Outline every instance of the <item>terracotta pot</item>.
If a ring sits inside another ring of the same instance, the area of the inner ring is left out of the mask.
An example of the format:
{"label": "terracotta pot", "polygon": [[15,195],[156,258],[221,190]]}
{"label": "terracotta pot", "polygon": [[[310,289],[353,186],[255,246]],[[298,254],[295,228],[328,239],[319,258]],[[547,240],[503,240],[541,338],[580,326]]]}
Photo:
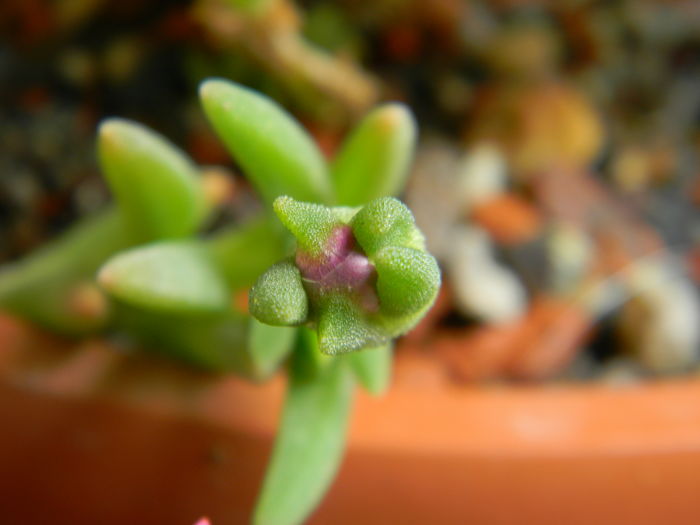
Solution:
{"label": "terracotta pot", "polygon": [[[601,385],[575,386],[455,388],[436,381],[415,380],[422,375],[406,373],[406,363],[398,363],[404,369],[392,391],[379,400],[359,393],[345,461],[334,486],[310,522],[316,524],[593,524],[696,524],[700,513],[700,380],[685,380],[615,388]],[[0,322],[0,415],[3,425],[0,435],[0,506],[3,524],[189,524],[207,514],[215,525],[246,523],[263,472],[281,402],[284,385],[281,377],[259,386],[229,377],[211,378],[161,362],[126,356],[95,342],[71,348],[46,338],[27,344],[26,329],[5,319]]]}

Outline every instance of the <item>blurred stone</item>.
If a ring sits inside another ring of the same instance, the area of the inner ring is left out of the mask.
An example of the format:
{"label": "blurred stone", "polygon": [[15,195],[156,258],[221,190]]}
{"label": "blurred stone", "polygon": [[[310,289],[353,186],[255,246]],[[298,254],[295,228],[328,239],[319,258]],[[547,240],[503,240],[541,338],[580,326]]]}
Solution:
{"label": "blurred stone", "polygon": [[508,366],[508,373],[513,377],[521,379],[536,380],[546,379],[555,375],[565,368],[573,359],[593,329],[593,321],[590,314],[573,301],[549,295],[540,295],[533,300],[524,321],[520,338]]}
{"label": "blurred stone", "polygon": [[648,369],[654,372],[663,373],[686,370],[697,360],[700,352],[700,301],[697,291],[690,281],[670,262],[661,258],[639,260],[625,273],[624,281],[631,298],[623,306],[619,322],[620,335],[625,347]]}
{"label": "blurred stone", "polygon": [[542,23],[544,22],[517,22],[511,26],[504,27],[490,45],[487,59],[492,70],[502,76],[520,78],[543,78],[550,74],[557,69],[561,54],[561,44],[554,29]]}
{"label": "blurred stone", "polygon": [[502,194],[506,188],[506,167],[505,160],[496,146],[484,143],[473,146],[464,154],[457,167],[457,187],[465,209],[469,210]]}
{"label": "blurred stone", "polygon": [[623,386],[634,385],[643,379],[643,372],[640,368],[639,363],[624,357],[618,357],[604,364],[600,372],[599,379],[605,383],[614,386]]}
{"label": "blurred stone", "polygon": [[614,156],[610,169],[613,179],[618,187],[622,190],[628,192],[637,192],[646,188],[650,181],[651,175],[651,171],[647,156],[644,151],[633,147],[623,148]]}
{"label": "blurred stone", "polygon": [[603,129],[598,114],[584,94],[567,84],[550,82],[522,86],[498,85],[492,87],[484,93],[473,119],[469,135],[470,141],[496,141],[507,154],[515,176],[521,180],[526,180],[530,174],[560,166],[588,167],[598,156],[604,141]]}
{"label": "blurred stone", "polygon": [[530,294],[534,295],[540,293],[550,291],[552,274],[550,260],[545,237],[541,234],[531,239],[518,243],[502,244],[498,246],[497,258],[515,273]]}
{"label": "blurred stone", "polygon": [[467,332],[454,332],[442,334],[434,340],[432,348],[438,359],[444,361],[454,378],[459,381],[465,382],[491,380],[503,378],[506,366],[514,348],[518,343],[522,329],[520,320],[509,323],[483,326]]}
{"label": "blurred stone", "polygon": [[406,188],[404,199],[414,215],[419,229],[424,233],[429,251],[440,259],[450,251],[449,230],[461,219],[462,205],[456,175],[460,151],[443,141],[429,138],[419,147],[413,169]]}
{"label": "blurred stone", "polygon": [[560,221],[552,225],[548,230],[546,238],[550,273],[549,280],[553,290],[559,293],[569,293],[580,284],[589,271],[593,258],[594,245],[586,234],[579,229],[568,223]]}
{"label": "blurred stone", "polygon": [[490,243],[486,234],[477,228],[461,227],[454,229],[450,237],[451,249],[445,260],[448,273],[453,284],[454,300],[458,309],[466,314],[473,315],[488,323],[501,323],[510,321],[520,316],[526,307],[526,295],[524,287],[513,273],[494,259]]}

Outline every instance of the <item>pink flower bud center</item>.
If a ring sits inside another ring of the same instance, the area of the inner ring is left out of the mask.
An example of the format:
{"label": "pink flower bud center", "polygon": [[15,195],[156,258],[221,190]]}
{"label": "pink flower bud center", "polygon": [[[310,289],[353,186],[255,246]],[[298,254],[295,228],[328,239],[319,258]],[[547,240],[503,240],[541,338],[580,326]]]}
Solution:
{"label": "pink flower bud center", "polygon": [[301,273],[308,291],[315,295],[334,291],[347,292],[357,296],[365,309],[375,310],[378,305],[373,285],[376,278],[375,268],[357,245],[350,227],[346,225],[341,225],[336,228],[329,237],[326,248],[320,256],[312,257],[301,251],[297,251],[296,258],[296,264]]}

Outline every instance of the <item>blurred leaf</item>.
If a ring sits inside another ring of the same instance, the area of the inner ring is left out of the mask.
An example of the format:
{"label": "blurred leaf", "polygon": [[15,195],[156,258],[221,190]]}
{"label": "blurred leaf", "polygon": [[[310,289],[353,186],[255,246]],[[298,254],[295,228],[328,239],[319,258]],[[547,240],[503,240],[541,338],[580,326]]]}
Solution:
{"label": "blurred leaf", "polygon": [[137,340],[145,351],[185,362],[195,367],[214,372],[232,372],[251,379],[255,377],[248,350],[250,317],[230,309],[218,313],[194,315],[142,308],[116,300],[115,305],[116,324],[129,336]]}
{"label": "blurred leaf", "polygon": [[307,7],[305,11],[303,34],[307,40],[329,51],[347,56],[357,57],[362,42],[358,31],[349,20],[340,6],[333,3],[322,3]]}
{"label": "blurred leaf", "polygon": [[299,377],[292,366],[286,400],[271,460],[267,470],[262,489],[255,511],[253,521],[254,525],[296,525],[302,523],[319,502],[331,483],[342,457],[352,398],[353,382],[345,364],[337,358],[327,366],[315,380],[309,381]]}
{"label": "blurred leaf", "polygon": [[98,280],[102,287],[121,300],[144,308],[193,314],[222,311],[229,306],[229,293],[224,281],[217,272],[201,243],[192,241],[164,242],[141,247],[118,255],[108,261],[100,271]]}
{"label": "blurred leaf", "polygon": [[101,166],[117,201],[120,209],[133,233],[143,242],[160,239],[178,238],[193,233],[199,226],[204,217],[206,206],[196,167],[184,154],[160,135],[137,123],[122,119],[109,119],[100,124],[98,146]]}
{"label": "blurred leaf", "polygon": [[253,14],[260,14],[265,12],[269,7],[275,3],[275,0],[226,0],[226,3],[235,9],[240,10],[243,12]]}
{"label": "blurred leaf", "polygon": [[289,195],[299,200],[314,202],[328,202],[332,195],[324,159],[314,142],[306,132],[287,112],[271,99],[254,91],[229,81],[215,79],[205,81],[200,88],[200,97],[207,116],[224,143],[263,197],[270,203],[279,195]]}
{"label": "blurred leaf", "polygon": [[86,283],[94,282],[94,276],[98,268],[108,257],[134,243],[133,237],[129,235],[117,210],[113,209],[93,217],[89,217],[58,238],[21,260],[0,269],[0,307],[59,333],[78,335],[91,332],[101,327],[106,319],[98,315],[92,316],[80,309],[73,308],[71,299],[76,290]]}
{"label": "blurred leaf", "polygon": [[275,372],[278,367],[291,351],[297,335],[297,329],[293,327],[285,327],[271,326],[262,323],[251,317],[249,328],[248,349],[250,356],[253,374],[256,379],[265,379]]}
{"label": "blurred leaf", "polygon": [[219,233],[206,241],[206,245],[213,260],[229,287],[234,290],[250,287],[260,275],[273,264],[277,262],[287,254],[291,238],[278,221],[273,215],[266,215],[241,226]]}
{"label": "blurred leaf", "polygon": [[392,356],[392,344],[388,344],[375,348],[370,348],[346,355],[355,376],[359,382],[366,390],[375,395],[383,394],[389,386],[391,376]]}
{"label": "blurred leaf", "polygon": [[318,342],[318,336],[317,332],[307,327],[303,326],[297,329],[297,337],[296,344],[294,348],[294,358],[290,364],[291,369],[290,374],[294,375],[299,381],[304,380],[311,381],[317,378],[325,368],[333,361],[332,357],[321,353]]}
{"label": "blurred leaf", "polygon": [[410,112],[403,104],[393,103],[378,107],[365,117],[346,140],[332,164],[331,175],[335,188],[338,205],[359,206],[379,197],[396,195],[402,190],[413,153],[416,137],[416,124]]}

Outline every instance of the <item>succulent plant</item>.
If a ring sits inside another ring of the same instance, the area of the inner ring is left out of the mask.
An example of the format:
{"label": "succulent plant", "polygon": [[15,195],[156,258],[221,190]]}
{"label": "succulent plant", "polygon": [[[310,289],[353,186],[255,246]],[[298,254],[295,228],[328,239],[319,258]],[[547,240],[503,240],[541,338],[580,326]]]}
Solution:
{"label": "succulent plant", "polygon": [[409,330],[432,303],[439,287],[440,275],[435,259],[425,252],[424,241],[407,207],[392,197],[379,198],[358,209],[326,207],[318,204],[298,202],[290,197],[278,197],[274,203],[274,209],[280,219],[297,239],[295,258],[276,263],[261,276],[250,291],[250,313],[264,323],[283,326],[309,324],[317,331],[320,351],[325,354],[334,355],[381,345]]}
{"label": "succulent plant", "polygon": [[[232,82],[216,79],[204,82],[200,91],[204,112],[265,203],[265,212],[248,222],[204,234],[209,218],[220,203],[207,197],[199,167],[163,137],[135,122],[110,118],[99,127],[98,144],[100,164],[116,201],[113,208],[85,221],[41,251],[0,271],[0,307],[60,332],[78,336],[99,331],[125,334],[143,346],[214,371],[231,371],[260,381],[286,364],[289,379],[287,396],[275,447],[253,520],[258,525],[292,525],[303,521],[329,486],[341,458],[355,381],[374,393],[381,393],[389,383],[392,340],[412,328],[434,301],[441,278],[435,259],[425,251],[424,241],[407,207],[392,196],[401,190],[412,155],[416,131],[410,112],[400,104],[386,104],[368,113],[328,164],[306,131],[273,100]],[[249,313],[233,299],[249,292]]]}

